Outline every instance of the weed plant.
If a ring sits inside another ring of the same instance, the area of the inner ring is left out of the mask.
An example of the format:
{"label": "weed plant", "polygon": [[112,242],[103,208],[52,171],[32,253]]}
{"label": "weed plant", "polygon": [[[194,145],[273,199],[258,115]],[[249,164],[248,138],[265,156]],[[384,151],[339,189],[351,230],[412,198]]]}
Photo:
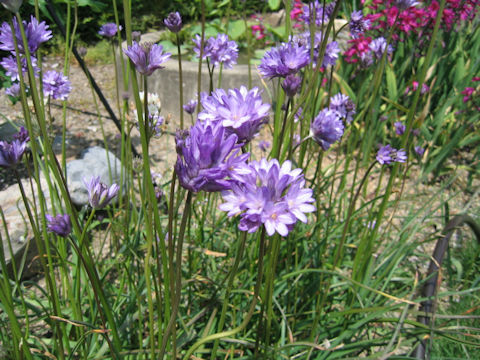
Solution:
{"label": "weed plant", "polygon": [[[205,33],[205,3],[201,1],[203,23],[193,43],[201,68],[207,66],[210,76],[209,93],[198,94],[197,100],[184,99],[180,80],[180,109],[175,119],[177,164],[159,182],[151,170],[150,143],[168,135],[156,95],[148,92],[150,77],[159,72],[170,57],[159,44],[143,44],[132,32],[132,2],[114,3],[115,22],[102,27],[101,34],[111,43],[118,76],[118,94],[132,88],[133,105],[120,95],[115,105],[121,124],[121,171],[119,184],[105,184],[98,178],[84,179],[90,202],[79,209],[71,202],[65,164],[68,95],[73,85],[68,79],[70,51],[75,42],[72,10],[66,13],[67,35],[63,73],[42,71],[40,46],[54,36],[39,16],[39,4],[35,1],[36,17],[21,18],[18,11],[22,1],[0,1],[11,11],[0,29],[0,48],[10,54],[1,63],[14,84],[7,91],[9,97],[21,100],[25,124],[11,142],[0,142],[0,166],[17,173],[17,165],[23,160],[30,171],[29,185],[37,196],[28,199],[19,177],[31,240],[38,247],[42,281],[31,281],[21,277],[27,263],[14,263],[10,275],[4,256],[12,249],[3,208],[0,287],[0,343],[5,359],[355,359],[418,358],[416,350],[422,341],[432,358],[476,358],[479,350],[478,243],[468,229],[461,233],[445,259],[436,293],[427,299],[420,295],[433,245],[451,216],[448,206],[463,194],[471,195],[460,211],[478,219],[479,130],[480,30],[475,1],[370,1],[361,11],[347,2],[284,3],[288,16],[280,42],[266,52],[258,68],[250,67],[250,77],[259,72],[266,88],[221,89],[221,78],[213,84],[213,74],[225,74],[236,62],[239,47],[225,34],[212,37]],[[52,98],[63,102],[63,157],[58,161],[52,149],[48,105]],[[180,48],[181,15],[173,13],[165,21]],[[136,127],[141,135],[140,158],[132,154],[131,133]],[[424,300],[433,300],[438,310],[431,314],[418,310]],[[351,39],[343,44],[336,41],[341,31],[350,33]],[[128,45],[122,49],[112,45],[120,41],[124,33]],[[348,20],[344,28],[335,28],[336,17]],[[264,137],[260,143],[254,138],[260,130]],[[430,319],[426,324],[418,320],[419,315]]]}

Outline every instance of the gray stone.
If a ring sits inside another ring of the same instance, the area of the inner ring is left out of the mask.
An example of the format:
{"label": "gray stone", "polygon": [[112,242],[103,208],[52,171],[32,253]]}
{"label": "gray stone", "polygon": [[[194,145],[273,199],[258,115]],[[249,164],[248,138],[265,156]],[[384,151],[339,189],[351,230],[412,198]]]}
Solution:
{"label": "gray stone", "polygon": [[[20,191],[19,185],[15,184],[0,192],[0,204],[5,217],[5,225],[2,220],[0,231],[7,267],[10,277],[13,273],[12,260],[13,257],[18,272],[25,255],[23,271],[20,277],[27,278],[34,276],[42,269],[38,257],[38,252],[33,236],[26,209]],[[46,180],[42,173],[40,177],[41,189],[47,205],[50,206],[50,197]],[[31,202],[33,198],[29,179],[23,179],[22,184],[27,197]],[[33,183],[35,195],[37,192],[37,185]],[[36,204],[39,204],[38,196],[35,196]],[[30,207],[34,213],[33,207],[30,203]],[[51,212],[49,206],[46,212]],[[8,237],[11,240],[9,245]],[[6,227],[8,234],[5,231]]]}
{"label": "gray stone", "polygon": [[70,161],[67,165],[67,183],[73,203],[78,206],[82,206],[88,203],[88,194],[83,181],[85,179],[89,180],[93,176],[100,176],[101,181],[109,186],[114,183],[120,184],[121,162],[114,154],[101,147],[96,146],[89,148],[83,152],[80,159]]}

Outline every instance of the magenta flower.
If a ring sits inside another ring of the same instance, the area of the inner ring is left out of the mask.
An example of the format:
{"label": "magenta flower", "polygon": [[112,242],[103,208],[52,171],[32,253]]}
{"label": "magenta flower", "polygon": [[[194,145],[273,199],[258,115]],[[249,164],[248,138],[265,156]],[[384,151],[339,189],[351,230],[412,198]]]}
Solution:
{"label": "magenta flower", "polygon": [[295,74],[309,63],[310,57],[308,48],[298,43],[289,42],[291,43],[283,43],[278,46],[267,51],[262,59],[261,63],[258,67],[262,76],[271,79],[277,77],[285,77],[290,74]]}
{"label": "magenta flower", "polygon": [[175,33],[177,33],[181,30],[182,26],[182,20],[179,12],[171,12],[164,21],[165,26],[171,31]]}
{"label": "magenta flower", "polygon": [[136,69],[140,74],[150,76],[155,70],[163,68],[162,64],[170,58],[171,53],[163,53],[163,47],[160,45],[148,43],[144,43],[140,45],[134,41],[132,46],[128,46],[128,48],[123,51],[130,59],[134,64]]}
{"label": "magenta flower", "polygon": [[[229,41],[227,34],[218,34],[217,37],[210,37],[204,44],[202,59],[208,59],[211,65],[218,67],[221,63],[226,69],[231,68],[237,63],[238,53],[238,47],[235,41]],[[195,44],[194,50],[198,57],[200,56],[201,40],[201,36],[197,35],[194,39],[192,39]]]}
{"label": "magenta flower", "polygon": [[121,31],[122,30],[122,26],[120,24],[117,29],[117,27],[116,23],[107,23],[103,25],[102,25],[98,33],[99,35],[111,38],[115,36],[117,33],[117,31]]}
{"label": "magenta flower", "polygon": [[[26,36],[30,53],[34,53],[39,48],[40,44],[47,41],[52,38],[52,34],[45,22],[39,23],[35,17],[31,16],[31,20],[28,24],[25,20],[23,23],[25,30]],[[7,22],[3,22],[0,28],[0,49],[14,53],[15,49],[13,37],[10,26]],[[15,34],[20,52],[24,53],[23,41],[18,23],[14,17],[13,21],[15,32]]]}
{"label": "magenta flower", "polygon": [[52,216],[46,213],[47,225],[47,231],[54,233],[62,237],[67,237],[70,233],[72,229],[72,226],[70,218],[68,214]]}
{"label": "magenta flower", "polygon": [[328,150],[331,145],[342,137],[344,130],[344,126],[341,120],[340,115],[337,111],[332,110],[328,109],[323,109],[315,118],[311,124],[310,131],[312,135],[314,140],[321,146],[324,151]]}
{"label": "magenta flower", "polygon": [[84,179],[83,181],[86,188],[88,192],[89,202],[93,209],[99,209],[103,208],[109,204],[114,197],[118,194],[119,190],[119,185],[113,184],[109,187],[105,184],[101,182],[99,176],[93,176],[90,180]]}
{"label": "magenta flower", "polygon": [[229,189],[231,185],[231,181],[228,178],[233,170],[240,164],[246,161],[249,156],[249,153],[237,156],[240,146],[236,145],[237,137],[235,134],[226,135],[225,130],[220,122],[208,123],[197,121],[195,125],[191,127],[189,134],[185,131],[178,132],[176,137],[177,159],[175,167],[180,183],[184,188],[194,192],[202,191],[212,192]]}
{"label": "magenta flower", "polygon": [[238,143],[244,143],[249,142],[267,120],[269,113],[270,105],[263,102],[259,89],[255,87],[249,91],[244,85],[237,89],[231,89],[226,92],[222,89],[216,89],[211,96],[203,95],[201,101],[204,110],[198,114],[198,119],[214,122],[221,122],[222,126],[227,129],[227,134],[236,133]]}
{"label": "magenta flower", "polygon": [[287,236],[297,221],[307,222],[306,213],[315,211],[313,193],[311,189],[306,188],[301,169],[291,170],[291,164],[288,160],[280,166],[276,159],[270,160],[263,159],[259,162],[255,161],[242,164],[237,171],[234,177],[236,181],[231,185],[231,190],[222,192],[224,203],[218,207],[222,210],[228,212],[228,217],[240,215],[239,229],[251,233],[256,231],[263,224],[269,237],[276,232],[283,236]]}
{"label": "magenta flower", "polygon": [[68,96],[72,89],[71,83],[66,76],[59,72],[53,71],[47,71],[43,77],[43,91],[45,96],[51,96],[53,99],[66,100]]}

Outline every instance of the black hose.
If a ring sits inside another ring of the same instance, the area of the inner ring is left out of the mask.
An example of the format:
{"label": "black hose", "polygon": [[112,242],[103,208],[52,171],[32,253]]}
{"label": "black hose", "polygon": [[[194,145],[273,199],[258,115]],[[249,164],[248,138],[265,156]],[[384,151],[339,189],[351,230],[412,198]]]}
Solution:
{"label": "black hose", "polygon": [[[75,46],[73,44],[72,49],[73,54],[87,77],[90,81],[93,87],[95,92],[99,98],[101,102],[116,126],[121,133],[121,125],[118,119],[114,113],[108,102],[100,89],[82,58],[79,54]],[[58,16],[50,0],[46,0],[46,7],[49,13],[64,37],[66,39],[66,31],[62,22]],[[133,155],[138,157],[138,153],[132,143],[131,146]]]}
{"label": "black hose", "polygon": [[[449,221],[442,233],[444,235],[437,241],[429,267],[427,274],[427,279],[422,289],[422,297],[427,298],[428,299],[422,302],[421,301],[420,312],[425,314],[418,315],[417,321],[425,325],[429,325],[434,309],[433,297],[437,291],[438,279],[438,272],[442,264],[451,237],[460,225],[468,224],[480,245],[480,227],[471,216],[465,215],[456,215],[451,221]],[[425,359],[426,353],[426,340],[422,340],[414,351],[414,355],[416,359]]]}

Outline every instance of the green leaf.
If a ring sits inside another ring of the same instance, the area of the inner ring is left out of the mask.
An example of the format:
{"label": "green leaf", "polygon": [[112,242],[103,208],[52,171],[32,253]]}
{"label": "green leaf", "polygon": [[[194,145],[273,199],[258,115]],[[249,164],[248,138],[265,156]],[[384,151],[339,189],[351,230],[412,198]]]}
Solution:
{"label": "green leaf", "polygon": [[386,66],[386,73],[387,89],[389,97],[389,98],[393,100],[397,99],[398,93],[397,88],[397,84],[395,75],[392,64],[390,64]]}
{"label": "green leaf", "polygon": [[268,0],[268,4],[271,10],[275,11],[279,9],[281,1],[279,0]]}
{"label": "green leaf", "polygon": [[238,39],[238,38],[244,34],[246,29],[245,22],[242,20],[237,20],[233,22],[228,24],[228,35],[234,40]]}

